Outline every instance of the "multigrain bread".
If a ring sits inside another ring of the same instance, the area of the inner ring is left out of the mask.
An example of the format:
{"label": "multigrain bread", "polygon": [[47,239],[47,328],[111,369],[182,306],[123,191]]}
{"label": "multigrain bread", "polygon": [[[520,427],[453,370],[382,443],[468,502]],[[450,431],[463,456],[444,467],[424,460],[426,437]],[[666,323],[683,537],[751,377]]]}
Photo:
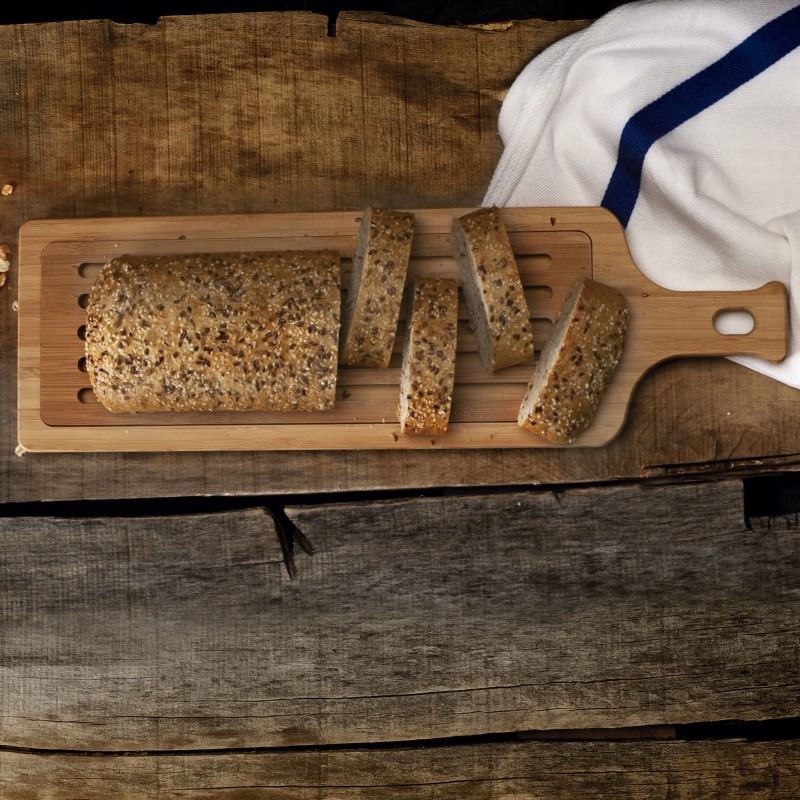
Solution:
{"label": "multigrain bread", "polygon": [[389,364],[397,331],[398,320],[412,242],[414,216],[410,213],[370,207],[364,214],[360,225],[346,305],[343,311],[343,334],[340,360],[343,365],[386,368]]}
{"label": "multigrain bread", "polygon": [[496,207],[481,209],[455,220],[453,231],[456,253],[460,267],[462,288],[481,357],[486,368],[491,372],[527,361],[534,355],[533,336],[528,309],[518,269],[506,229]]}
{"label": "multigrain bread", "polygon": [[450,414],[454,381],[458,312],[458,284],[452,279],[418,278],[413,283],[410,315],[403,354],[398,414],[402,433],[420,435],[438,435],[446,432]]}
{"label": "multigrain bread", "polygon": [[341,293],[339,259],[337,253],[323,252],[280,252],[121,257],[108,262],[92,287],[87,313],[86,340],[87,368],[97,399],[111,412],[260,410],[279,411],[310,411],[328,409],[334,405]]}
{"label": "multigrain bread", "polygon": [[576,283],[565,303],[552,334],[541,354],[518,415],[518,424],[556,443],[571,443],[591,424],[603,393],[613,376],[621,357],[628,322],[629,310],[626,300],[618,291],[589,279],[584,279]]}

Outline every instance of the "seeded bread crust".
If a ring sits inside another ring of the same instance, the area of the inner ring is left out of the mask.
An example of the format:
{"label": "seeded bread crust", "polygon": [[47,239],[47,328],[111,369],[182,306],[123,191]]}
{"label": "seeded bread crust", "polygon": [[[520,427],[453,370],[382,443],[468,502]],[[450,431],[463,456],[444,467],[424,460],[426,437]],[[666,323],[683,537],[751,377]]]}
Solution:
{"label": "seeded bread crust", "polygon": [[534,354],[534,344],[529,312],[517,266],[506,229],[497,209],[493,207],[478,210],[455,220],[453,230],[465,299],[483,363],[490,372],[528,361]]}
{"label": "seeded bread crust", "polygon": [[413,284],[410,320],[403,355],[400,398],[398,412],[402,433],[417,435],[438,435],[446,432],[450,415],[454,382],[457,335],[458,305],[458,289],[456,281],[450,279],[418,278]]}
{"label": "seeded bread crust", "polygon": [[338,337],[341,294],[339,256],[335,252],[318,252],[203,254],[116,258],[106,265],[92,288],[87,312],[86,343],[87,370],[97,398],[110,412],[267,410],[272,411],[312,411],[332,408],[335,400]]}
{"label": "seeded bread crust", "polygon": [[364,213],[360,227],[347,304],[343,316],[343,337],[340,362],[345,365],[384,368],[388,367],[394,345],[403,291],[411,249],[414,221],[413,214],[385,209],[371,208]]}
{"label": "seeded bread crust", "polygon": [[575,284],[562,310],[553,333],[541,354],[519,412],[518,424],[556,443],[572,443],[591,424],[605,388],[611,381],[621,357],[629,315],[628,303],[618,291],[589,279],[584,279]]}

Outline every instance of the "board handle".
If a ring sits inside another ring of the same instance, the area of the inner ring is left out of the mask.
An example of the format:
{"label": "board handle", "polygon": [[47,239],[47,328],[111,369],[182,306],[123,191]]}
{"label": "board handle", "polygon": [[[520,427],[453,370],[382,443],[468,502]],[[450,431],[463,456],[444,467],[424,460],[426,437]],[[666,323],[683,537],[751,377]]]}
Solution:
{"label": "board handle", "polygon": [[[642,294],[632,310],[637,317],[637,310],[646,321],[645,329],[656,337],[659,343],[651,352],[659,352],[659,359],[677,355],[714,356],[743,355],[760,357],[776,363],[786,357],[788,336],[788,294],[783,282],[773,281],[751,291],[705,292],[675,292],[656,287],[653,292]],[[715,326],[715,321],[720,314],[728,311],[744,311],[752,316],[754,324],[749,333],[728,334],[720,333]]]}

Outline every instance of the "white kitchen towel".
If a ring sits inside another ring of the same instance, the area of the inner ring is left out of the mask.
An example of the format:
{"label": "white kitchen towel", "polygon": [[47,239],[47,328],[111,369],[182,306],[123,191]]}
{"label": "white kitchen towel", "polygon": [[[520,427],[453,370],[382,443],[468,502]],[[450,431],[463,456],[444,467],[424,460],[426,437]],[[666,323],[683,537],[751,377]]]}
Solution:
{"label": "white kitchen towel", "polygon": [[752,358],[733,359],[800,389],[800,4],[775,0],[646,0],[618,7],[585,29],[554,44],[524,67],[503,103],[498,126],[505,148],[483,203],[502,206],[602,205],[613,211],[626,227],[627,243],[640,270],[655,282],[674,290],[744,290],[778,279],[789,287],[791,299],[790,357],[778,365]]}

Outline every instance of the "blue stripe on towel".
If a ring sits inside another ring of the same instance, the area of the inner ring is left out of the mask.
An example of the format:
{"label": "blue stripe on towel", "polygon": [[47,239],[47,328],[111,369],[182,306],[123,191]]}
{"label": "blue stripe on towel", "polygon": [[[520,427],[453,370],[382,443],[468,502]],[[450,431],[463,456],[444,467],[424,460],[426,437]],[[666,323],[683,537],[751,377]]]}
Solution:
{"label": "blue stripe on towel", "polygon": [[[624,126],[620,139],[617,162],[601,204],[614,213],[623,225],[627,225],[639,194],[644,159],[651,146],[660,138],[756,76],[800,45],[800,4],[763,26],[718,60],[678,85],[633,115]],[[797,86],[800,92],[800,75]]]}

